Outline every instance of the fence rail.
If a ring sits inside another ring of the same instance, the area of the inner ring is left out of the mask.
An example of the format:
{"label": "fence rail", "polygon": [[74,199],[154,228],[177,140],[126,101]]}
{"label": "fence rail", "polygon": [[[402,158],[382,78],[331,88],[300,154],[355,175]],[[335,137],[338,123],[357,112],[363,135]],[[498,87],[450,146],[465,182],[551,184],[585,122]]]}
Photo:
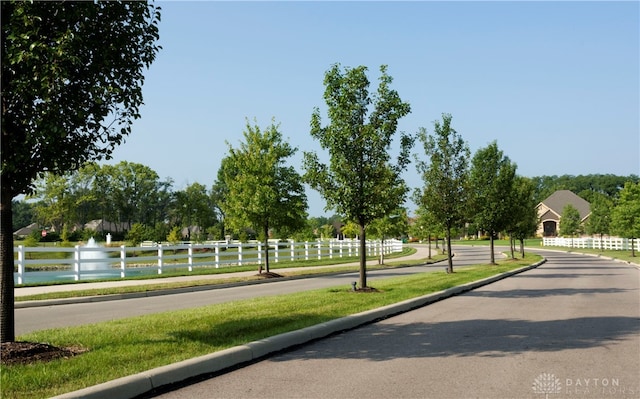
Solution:
{"label": "fence rail", "polygon": [[[574,248],[588,248],[599,249],[622,250],[631,250],[632,239],[613,237],[603,237],[602,240],[598,237],[582,237],[578,238],[556,237],[543,237],[543,246],[554,246]],[[640,239],[633,239],[633,246],[637,250],[640,243]]]}
{"label": "fence rail", "polygon": [[[16,247],[14,282],[20,284],[53,281],[76,281],[100,278],[122,278],[139,275],[159,274],[172,269],[185,269],[191,272],[197,268],[216,268],[247,265],[264,265],[264,243],[258,242],[247,243],[233,242],[212,242],[203,244],[185,244],[173,245],[159,244],[151,246],[127,247],[76,246],[72,248],[64,247],[28,247],[20,246]],[[311,242],[269,241],[269,262],[294,261],[318,259],[328,259],[359,256],[359,240],[332,240]],[[402,251],[402,242],[397,240],[366,241],[367,256],[377,256]],[[51,257],[36,256],[37,253],[50,253]]]}

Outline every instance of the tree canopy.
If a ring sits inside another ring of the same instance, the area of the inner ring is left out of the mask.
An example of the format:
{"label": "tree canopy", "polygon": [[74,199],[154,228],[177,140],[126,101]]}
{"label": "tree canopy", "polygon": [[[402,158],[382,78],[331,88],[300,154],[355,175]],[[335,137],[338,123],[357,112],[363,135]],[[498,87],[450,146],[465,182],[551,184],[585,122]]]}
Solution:
{"label": "tree canopy", "polygon": [[324,97],[327,107],[329,123],[323,127],[319,108],[315,108],[311,120],[311,136],[319,141],[321,148],[329,151],[329,165],[320,161],[317,153],[304,153],[304,180],[326,200],[326,209],[333,209],[346,218],[358,224],[360,228],[360,288],[367,287],[366,275],[365,230],[368,224],[391,213],[403,203],[409,190],[401,175],[409,163],[413,138],[409,135],[400,133],[399,152],[396,162],[391,161],[391,145],[396,134],[399,119],[410,113],[410,105],[402,100],[397,92],[389,87],[393,79],[387,72],[387,66],[381,66],[378,90],[371,96],[369,92],[369,81],[366,74],[368,68],[364,66],[343,69],[336,63],[325,74],[324,82],[325,88]]}
{"label": "tree canopy", "polygon": [[417,168],[423,180],[424,184],[420,198],[419,206],[424,207],[435,218],[445,231],[448,254],[448,272],[453,273],[453,266],[451,248],[451,230],[465,221],[468,196],[469,160],[470,152],[467,144],[451,125],[452,116],[448,114],[442,114],[442,122],[434,120],[434,132],[431,136],[424,127],[419,130],[418,137],[423,145],[425,159],[417,158]]}
{"label": "tree canopy", "polygon": [[611,227],[614,233],[624,237],[632,239],[631,244],[632,256],[635,256],[635,250],[633,240],[640,237],[640,183],[627,182],[620,193],[619,199],[612,213]]}
{"label": "tree canopy", "polygon": [[273,123],[262,131],[257,125],[252,126],[247,120],[246,128],[243,134],[244,140],[237,149],[229,145],[229,154],[226,166],[222,168],[225,185],[228,189],[228,194],[221,205],[226,216],[226,223],[232,228],[237,230],[252,228],[261,233],[265,243],[265,259],[266,271],[269,272],[268,242],[270,228],[292,231],[303,228],[306,222],[307,200],[301,178],[294,168],[283,163],[298,150],[284,141],[277,125]]}
{"label": "tree canopy", "polygon": [[1,1],[2,52],[1,60],[2,74],[2,127],[0,185],[0,262],[2,266],[0,288],[1,310],[0,333],[2,342],[14,341],[13,245],[11,201],[16,195],[30,192],[34,179],[46,171],[61,174],[77,169],[88,161],[109,158],[114,148],[130,133],[133,121],[141,116],[139,112],[142,102],[143,71],[154,61],[158,50],[160,9],[145,2],[33,2]]}
{"label": "tree canopy", "polygon": [[468,219],[473,220],[476,227],[489,233],[490,241],[490,263],[495,265],[494,242],[494,236],[506,228],[511,217],[511,195],[516,174],[516,166],[502,152],[495,141],[486,147],[477,150],[472,159],[471,164],[469,186],[470,214]]}

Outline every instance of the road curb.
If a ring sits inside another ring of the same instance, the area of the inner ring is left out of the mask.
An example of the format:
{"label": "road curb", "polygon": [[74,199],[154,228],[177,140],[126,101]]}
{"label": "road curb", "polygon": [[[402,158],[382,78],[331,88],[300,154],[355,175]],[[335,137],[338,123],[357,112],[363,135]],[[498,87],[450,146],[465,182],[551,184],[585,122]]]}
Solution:
{"label": "road curb", "polygon": [[203,375],[218,373],[260,360],[266,356],[342,332],[423,307],[430,304],[492,283],[537,267],[545,263],[546,258],[537,263],[487,278],[416,298],[340,318],[316,325],[266,338],[246,344],[164,366],[57,396],[51,399],[73,399],[134,398],[166,386]]}

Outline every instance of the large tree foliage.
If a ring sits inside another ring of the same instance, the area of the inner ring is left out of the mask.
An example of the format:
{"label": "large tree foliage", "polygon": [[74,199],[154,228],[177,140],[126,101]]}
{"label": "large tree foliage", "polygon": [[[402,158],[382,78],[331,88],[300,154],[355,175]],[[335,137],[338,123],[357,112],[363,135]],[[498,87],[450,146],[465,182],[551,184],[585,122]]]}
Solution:
{"label": "large tree foliage", "polygon": [[619,199],[612,213],[611,227],[614,234],[631,239],[631,250],[632,256],[635,256],[634,239],[640,238],[640,183],[627,182],[624,186],[620,193]]}
{"label": "large tree foliage", "polygon": [[609,174],[591,174],[589,175],[582,175],[540,176],[531,178],[535,185],[536,203],[540,202],[557,190],[570,190],[589,202],[593,202],[593,197],[595,193],[603,194],[611,199],[617,198],[619,192],[623,187],[626,182],[631,182],[636,183],[640,182],[640,177],[636,175],[624,176],[620,176]]}
{"label": "large tree foliage", "polygon": [[438,224],[444,228],[447,242],[448,258],[447,273],[453,273],[453,267],[451,245],[451,237],[452,229],[461,225],[465,219],[468,196],[469,160],[470,152],[468,146],[461,136],[451,127],[452,116],[448,114],[442,114],[442,123],[434,120],[434,134],[430,136],[425,128],[421,128],[418,133],[418,137],[422,143],[426,160],[417,157],[417,168],[424,182],[419,206],[424,207],[438,220]]}
{"label": "large tree foliage", "polygon": [[397,130],[398,120],[410,112],[410,105],[402,100],[396,91],[391,89],[392,77],[387,74],[387,66],[381,66],[377,93],[370,95],[366,67],[346,68],[343,72],[337,63],[325,73],[324,83],[325,87],[324,97],[327,107],[329,124],[323,127],[319,108],[315,108],[311,120],[311,136],[319,141],[321,148],[329,152],[329,165],[321,162],[316,153],[304,153],[305,180],[313,188],[319,191],[326,201],[326,209],[334,209],[348,220],[356,222],[360,228],[360,288],[367,288],[366,269],[365,231],[368,224],[391,213],[405,201],[408,189],[401,175],[410,161],[410,150],[413,144],[413,137],[400,133],[399,153],[396,163],[391,163],[391,146]]}
{"label": "large tree foliage", "polygon": [[471,164],[469,186],[470,212],[469,219],[473,221],[477,228],[487,232],[490,238],[490,263],[495,265],[494,242],[494,237],[507,227],[511,214],[510,196],[512,191],[515,177],[516,167],[503,153],[495,141],[486,147],[477,150],[472,159]]}
{"label": "large tree foliage", "polygon": [[28,192],[35,178],[45,172],[60,174],[77,169],[87,161],[106,158],[131,130],[132,121],[140,117],[139,109],[143,101],[142,92],[143,72],[154,60],[159,49],[158,36],[159,9],[144,2],[31,2],[1,1],[2,52],[2,82],[1,86],[2,122],[0,187],[0,213],[1,301],[0,340],[5,343],[15,340],[12,219],[11,202],[17,195]]}
{"label": "large tree foliage", "polygon": [[292,166],[286,166],[284,162],[298,151],[284,141],[277,125],[272,124],[262,131],[257,125],[251,126],[247,120],[246,129],[243,134],[244,140],[237,149],[229,145],[229,154],[226,166],[234,166],[223,168],[225,184],[229,192],[222,204],[228,225],[238,231],[247,228],[253,228],[262,235],[265,245],[265,261],[266,271],[269,272],[268,240],[270,229],[286,229],[290,231],[303,228],[306,222],[307,201],[300,175],[295,170]]}

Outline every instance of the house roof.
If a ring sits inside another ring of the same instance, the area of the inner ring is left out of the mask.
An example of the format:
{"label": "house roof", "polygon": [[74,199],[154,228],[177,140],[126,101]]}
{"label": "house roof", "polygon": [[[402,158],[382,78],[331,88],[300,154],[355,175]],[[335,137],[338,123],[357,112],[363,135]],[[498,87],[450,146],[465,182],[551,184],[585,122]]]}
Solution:
{"label": "house roof", "polygon": [[32,223],[27,226],[21,228],[13,233],[15,235],[21,236],[25,236],[31,234],[34,230],[38,230],[40,229],[37,223]]}
{"label": "house roof", "polygon": [[549,197],[540,203],[543,204],[559,216],[561,216],[565,206],[570,204],[578,210],[581,220],[584,220],[590,213],[590,203],[569,190],[558,190],[549,196]]}

